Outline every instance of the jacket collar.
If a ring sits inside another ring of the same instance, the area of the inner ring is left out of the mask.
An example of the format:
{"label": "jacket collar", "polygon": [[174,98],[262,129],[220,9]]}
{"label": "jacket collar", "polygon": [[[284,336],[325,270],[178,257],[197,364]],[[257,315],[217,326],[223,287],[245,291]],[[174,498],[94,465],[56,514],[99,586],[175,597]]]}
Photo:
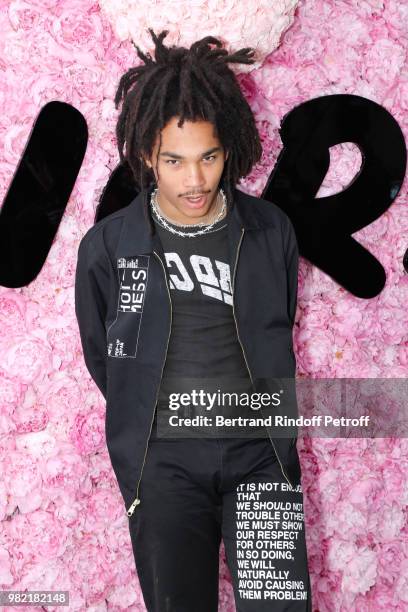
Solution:
{"label": "jacket collar", "polygon": [[[148,204],[153,187],[151,186],[138,194],[124,210],[124,218],[116,252],[117,258],[152,252],[158,243],[158,239],[150,211],[149,205],[143,206],[143,200],[146,195]],[[243,228],[250,230],[263,229],[267,226],[274,225],[273,220],[261,217],[254,205],[255,196],[250,196],[235,187],[233,191],[234,201],[231,213],[231,223],[238,229]]]}

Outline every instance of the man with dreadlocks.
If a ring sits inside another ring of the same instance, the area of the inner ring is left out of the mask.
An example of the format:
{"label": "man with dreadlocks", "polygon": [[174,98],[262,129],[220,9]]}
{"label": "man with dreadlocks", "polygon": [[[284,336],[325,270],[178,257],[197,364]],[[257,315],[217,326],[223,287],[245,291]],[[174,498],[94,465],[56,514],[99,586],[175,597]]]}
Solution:
{"label": "man with dreadlocks", "polygon": [[[123,105],[116,128],[120,160],[130,165],[139,193],[131,204],[97,222],[84,236],[79,247],[75,295],[77,315],[86,365],[107,401],[106,432],[109,453],[126,506],[136,568],[148,612],[214,612],[218,609],[219,549],[223,539],[238,611],[311,611],[311,598],[304,525],[300,466],[294,438],[273,438],[263,423],[252,429],[246,425],[228,430],[228,418],[241,424],[242,407],[219,405],[225,428],[207,427],[203,436],[203,404],[197,404],[191,390],[189,402],[181,401],[190,381],[201,381],[200,400],[217,394],[206,393],[214,379],[222,387],[253,391],[259,383],[275,377],[294,378],[296,365],[291,342],[297,295],[298,249],[293,227],[286,214],[273,203],[246,194],[235,186],[260,158],[262,149],[253,114],[228,63],[252,63],[253,50],[247,47],[229,55],[219,40],[209,35],[188,48],[163,45],[167,30],[157,35],[150,29],[155,45],[155,59],[136,48],[142,64],[127,71],[120,80],[115,103]],[[159,428],[169,409],[173,411],[160,433]]]}

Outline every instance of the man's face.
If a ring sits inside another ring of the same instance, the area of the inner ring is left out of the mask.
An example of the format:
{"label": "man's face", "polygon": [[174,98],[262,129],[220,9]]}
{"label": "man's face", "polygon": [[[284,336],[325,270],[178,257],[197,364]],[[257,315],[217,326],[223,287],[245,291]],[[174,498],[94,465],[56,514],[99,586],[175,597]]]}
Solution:
{"label": "man's face", "polygon": [[[177,126],[178,117],[173,117],[162,130],[162,140],[160,153],[158,158],[159,136],[156,140],[151,159],[145,159],[148,166],[153,168],[158,188],[158,203],[164,214],[176,222],[185,224],[198,223],[208,215],[216,202],[219,184],[223,170],[225,161],[228,156],[225,152],[215,132],[215,128],[212,123],[203,120],[192,122],[186,120],[181,128]],[[189,201],[186,196],[200,196],[204,196],[196,202]]]}

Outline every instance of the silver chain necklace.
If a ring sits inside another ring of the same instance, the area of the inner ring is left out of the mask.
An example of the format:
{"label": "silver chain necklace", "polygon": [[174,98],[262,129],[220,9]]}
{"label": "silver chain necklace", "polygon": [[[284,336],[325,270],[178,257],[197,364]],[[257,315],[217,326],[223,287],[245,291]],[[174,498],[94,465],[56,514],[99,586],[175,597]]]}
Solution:
{"label": "silver chain necklace", "polygon": [[[212,228],[223,215],[226,210],[226,197],[224,192],[220,187],[219,191],[223,202],[221,209],[214,219],[209,225],[202,222],[195,224],[188,224],[184,225],[175,223],[176,222],[171,221],[172,225],[170,225],[169,220],[165,218],[163,213],[161,211],[157,199],[158,187],[151,193],[150,204],[153,212],[162,226],[172,233],[182,236],[189,237],[193,237],[204,234],[209,232]],[[176,229],[175,225],[186,228],[189,227],[199,227],[202,228],[194,232],[186,232]]]}

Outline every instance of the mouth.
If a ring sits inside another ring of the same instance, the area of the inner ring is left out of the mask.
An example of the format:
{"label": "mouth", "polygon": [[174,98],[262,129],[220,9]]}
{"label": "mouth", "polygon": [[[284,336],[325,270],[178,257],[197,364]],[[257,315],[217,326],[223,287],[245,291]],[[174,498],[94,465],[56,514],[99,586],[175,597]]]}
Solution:
{"label": "mouth", "polygon": [[199,196],[193,197],[192,196],[183,198],[189,207],[194,208],[200,208],[205,205],[205,204],[207,200],[207,195],[205,194],[200,194]]}

